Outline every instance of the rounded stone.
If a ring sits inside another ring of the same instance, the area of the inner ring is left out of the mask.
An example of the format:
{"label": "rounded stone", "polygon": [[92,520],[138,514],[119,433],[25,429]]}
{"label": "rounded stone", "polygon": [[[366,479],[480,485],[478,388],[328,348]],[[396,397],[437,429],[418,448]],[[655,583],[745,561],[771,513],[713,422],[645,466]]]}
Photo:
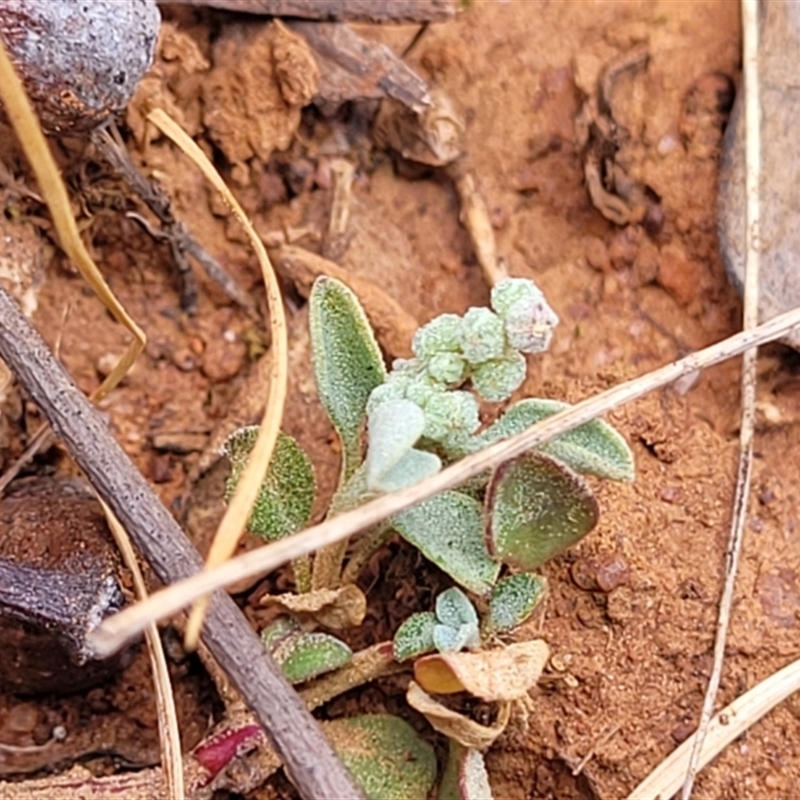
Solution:
{"label": "rounded stone", "polygon": [[0,17],[0,37],[23,81],[25,88],[36,107],[45,131],[52,132],[92,129],[112,114],[125,108],[152,62],[160,25],[160,14],[154,0],[4,0]]}

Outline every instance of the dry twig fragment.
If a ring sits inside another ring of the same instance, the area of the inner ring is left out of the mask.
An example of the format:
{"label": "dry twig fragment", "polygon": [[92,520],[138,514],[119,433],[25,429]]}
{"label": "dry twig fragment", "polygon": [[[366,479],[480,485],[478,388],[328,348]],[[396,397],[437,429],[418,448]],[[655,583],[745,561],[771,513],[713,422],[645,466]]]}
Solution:
{"label": "dry twig fragment", "polygon": [[243,13],[327,21],[404,22],[429,22],[449,19],[456,13],[456,4],[451,0],[170,0],[175,3],[205,6]]}

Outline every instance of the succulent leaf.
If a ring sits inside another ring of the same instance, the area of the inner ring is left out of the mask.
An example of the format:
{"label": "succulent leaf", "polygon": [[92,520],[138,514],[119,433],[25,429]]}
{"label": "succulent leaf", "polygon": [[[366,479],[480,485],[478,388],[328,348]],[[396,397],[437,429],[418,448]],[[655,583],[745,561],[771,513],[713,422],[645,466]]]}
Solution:
{"label": "succulent leaf", "polygon": [[467,365],[464,359],[459,353],[446,352],[432,354],[427,363],[427,372],[432,379],[453,388],[459,385],[465,380],[467,372]]}
{"label": "succulent leaf", "polygon": [[405,620],[397,630],[393,639],[393,652],[395,660],[399,662],[414,658],[434,650],[435,646],[433,636],[433,632],[437,622],[435,614],[431,612],[420,612],[412,615]]}
{"label": "succulent leaf", "polygon": [[[561,435],[537,448],[542,452],[550,454],[580,473],[619,481],[633,481],[635,469],[633,455],[626,441],[611,425],[600,419],[595,419]],[[471,440],[469,449],[473,451],[481,449],[497,441],[518,434],[541,420],[570,407],[568,404],[552,400],[529,398],[515,404],[493,425]]]}
{"label": "succulent leaf", "polygon": [[547,588],[547,580],[539,574],[519,573],[500,580],[494,588],[489,601],[489,613],[486,626],[487,632],[496,633],[512,630],[525,622],[545,595]]}
{"label": "succulent leaf", "polygon": [[368,428],[369,442],[366,463],[368,488],[375,491],[394,491],[417,482],[437,472],[441,467],[441,460],[434,454],[413,449],[425,426],[425,414],[415,402],[403,399],[389,399],[370,410]]}
{"label": "succulent leaf", "polygon": [[441,624],[456,628],[463,624],[478,624],[478,616],[474,606],[464,593],[456,587],[452,587],[437,595],[435,606],[436,618]]}
{"label": "succulent leaf", "polygon": [[496,558],[525,570],[534,570],[551,558],[579,541],[595,526],[598,518],[598,506],[593,494],[581,478],[556,460],[538,453],[527,453],[502,465],[496,470],[487,489],[486,501],[487,515],[486,539],[489,552]]}
{"label": "succulent leaf", "polygon": [[415,356],[426,362],[433,356],[446,352],[460,352],[462,336],[462,318],[455,314],[442,314],[435,318],[415,332],[412,342],[412,350]]}
{"label": "succulent leaf", "polygon": [[[266,475],[261,486],[248,523],[248,531],[270,541],[277,540],[306,527],[310,518],[315,492],[315,482],[311,462],[293,438],[281,432],[278,436]],[[232,496],[244,470],[256,439],[259,428],[252,426],[236,430],[226,441],[222,451],[231,461],[231,473],[226,483],[226,500]]]}
{"label": "succulent leaf", "polygon": [[397,717],[386,715],[367,715],[333,720],[322,725],[338,755],[368,800],[408,800],[412,798],[425,798],[433,785],[437,772],[436,757],[430,745],[420,739],[409,724]]}
{"label": "succulent leaf", "polygon": [[281,615],[275,619],[261,631],[261,636],[262,642],[266,650],[271,654],[274,649],[283,639],[296,634],[302,630],[298,621],[294,618],[287,615]]}
{"label": "succulent leaf", "polygon": [[479,628],[477,623],[464,623],[457,627],[441,624],[434,626],[433,637],[436,650],[440,652],[458,652],[466,648],[471,649],[478,649],[481,645]]}
{"label": "succulent leaf", "polygon": [[352,291],[339,281],[321,275],[315,282],[309,299],[312,354],[317,389],[322,403],[342,441],[343,451],[343,474],[346,479],[355,470],[361,459],[361,432],[369,396],[373,389],[384,382],[386,373],[381,354],[366,315]]}
{"label": "succulent leaf", "polygon": [[392,524],[400,535],[420,550],[423,555],[452,577],[456,582],[479,595],[488,593],[498,577],[500,565],[491,559],[487,550],[483,534],[483,510],[480,503],[467,495],[452,491],[445,491],[391,518]]}
{"label": "succulent leaf", "polygon": [[271,654],[291,684],[296,684],[304,682],[341,667],[349,663],[353,655],[349,646],[332,635],[322,632],[305,632],[301,631],[284,638],[271,648]]}
{"label": "succulent leaf", "polygon": [[403,455],[401,459],[372,484],[368,484],[370,489],[386,492],[397,491],[412,485],[440,471],[441,467],[441,461],[438,456],[430,452],[411,449]]}

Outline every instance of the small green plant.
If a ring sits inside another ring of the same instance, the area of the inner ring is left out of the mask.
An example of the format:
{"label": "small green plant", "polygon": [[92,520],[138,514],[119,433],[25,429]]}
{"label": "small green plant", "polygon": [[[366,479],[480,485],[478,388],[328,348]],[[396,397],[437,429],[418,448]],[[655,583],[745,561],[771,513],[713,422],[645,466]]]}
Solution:
{"label": "small green plant", "polygon": [[[285,611],[262,633],[266,647],[293,682],[316,688],[326,698],[378,676],[388,668],[385,656],[370,662],[368,652],[354,653],[330,631],[360,624],[367,604],[355,582],[363,565],[391,536],[400,535],[458,584],[437,596],[434,609],[414,613],[398,628],[391,646],[395,666],[406,662],[414,672],[407,700],[450,740],[450,754],[438,796],[468,799],[491,796],[481,754],[504,728],[512,703],[523,701],[547,662],[548,648],[541,640],[503,644],[501,637],[526,622],[546,592],[546,580],[534,570],[585,536],[598,522],[598,504],[582,475],[627,481],[634,479],[633,455],[622,437],[604,421],[594,420],[506,463],[457,491],[446,491],[388,519],[354,541],[319,550],[312,563],[294,563],[297,594],[267,598]],[[567,406],[552,400],[527,398],[512,404],[494,424],[481,428],[480,402],[499,403],[507,400],[526,378],[526,355],[546,351],[558,319],[535,284],[527,279],[506,279],[491,290],[491,308],[471,308],[462,316],[445,313],[419,329],[412,340],[413,358],[396,360],[388,373],[363,309],[346,285],[324,276],[316,281],[309,300],[313,366],[320,399],[341,440],[343,457],[339,484],[328,513],[334,515],[423,480],[458,459],[519,432]],[[341,754],[369,798],[424,796],[436,780],[435,762],[419,741],[419,758],[405,785],[401,768],[389,787],[377,766],[370,772],[369,762],[402,764],[402,751],[416,735],[400,721],[366,717],[341,722],[342,731],[361,730],[359,749],[369,740],[369,757],[347,748],[354,735],[339,736]],[[282,434],[250,520],[250,531],[272,542],[307,526],[315,493],[312,465],[295,441]],[[477,723],[433,697],[465,692],[495,706],[496,718],[491,726]],[[232,493],[247,461],[256,434],[247,427],[234,433],[224,448],[233,465],[227,491]]]}

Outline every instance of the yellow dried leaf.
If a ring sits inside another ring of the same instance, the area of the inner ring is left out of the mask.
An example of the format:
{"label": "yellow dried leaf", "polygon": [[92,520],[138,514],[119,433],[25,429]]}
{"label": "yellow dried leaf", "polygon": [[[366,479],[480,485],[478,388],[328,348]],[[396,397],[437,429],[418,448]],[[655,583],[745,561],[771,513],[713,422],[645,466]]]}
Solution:
{"label": "yellow dried leaf", "polygon": [[549,649],[543,639],[512,644],[497,650],[472,652],[438,653],[425,656],[417,660],[414,665],[415,680],[426,690],[438,694],[447,694],[465,691],[485,701],[510,701],[522,697],[536,684],[549,657]]}

